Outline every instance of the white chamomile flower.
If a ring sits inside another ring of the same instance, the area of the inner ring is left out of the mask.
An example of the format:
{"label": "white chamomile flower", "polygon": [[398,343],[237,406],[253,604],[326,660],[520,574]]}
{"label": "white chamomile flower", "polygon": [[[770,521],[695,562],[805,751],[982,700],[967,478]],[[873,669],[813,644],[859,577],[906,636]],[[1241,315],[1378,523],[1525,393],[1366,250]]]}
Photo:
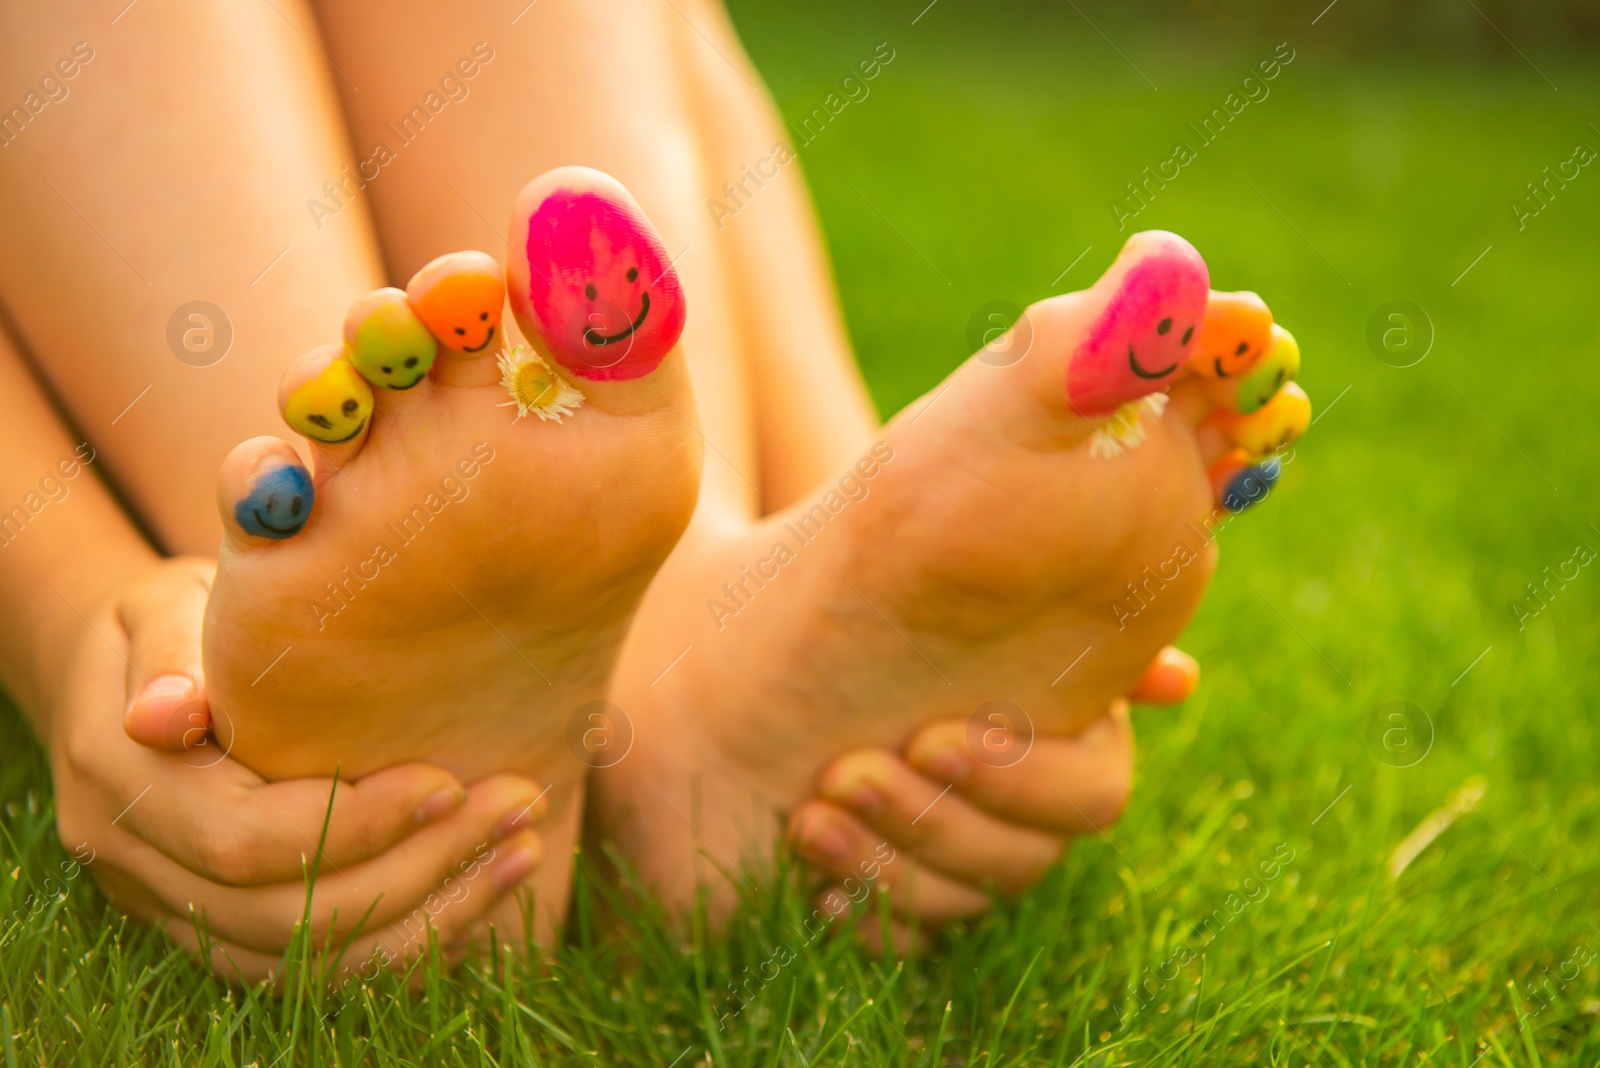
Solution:
{"label": "white chamomile flower", "polygon": [[1141,411],[1158,420],[1165,410],[1170,397],[1164,393],[1153,393],[1135,401],[1124,404],[1098,424],[1090,443],[1090,455],[1097,457],[1114,457],[1122,454],[1124,450],[1136,447],[1145,439],[1146,431],[1141,421]]}
{"label": "white chamomile flower", "polygon": [[499,405],[517,407],[517,420],[531,413],[540,419],[562,422],[564,416],[571,414],[582,406],[585,398],[581,392],[558,374],[545,360],[527,346],[520,345],[500,354],[497,364],[502,373],[501,383],[512,399]]}

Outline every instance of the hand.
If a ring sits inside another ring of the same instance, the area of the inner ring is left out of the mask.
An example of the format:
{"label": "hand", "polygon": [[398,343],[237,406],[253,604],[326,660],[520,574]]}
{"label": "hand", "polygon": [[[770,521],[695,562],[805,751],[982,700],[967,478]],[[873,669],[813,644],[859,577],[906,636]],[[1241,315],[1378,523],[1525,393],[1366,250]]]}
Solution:
{"label": "hand", "polygon": [[[543,811],[539,787],[517,776],[492,776],[465,788],[445,770],[420,763],[397,766],[352,782],[317,779],[267,782],[217,749],[205,733],[199,646],[200,622],[214,564],[196,558],[164,561],[122,590],[89,618],[52,716],[49,740],[61,841],[89,869],[114,905],[163,929],[192,952],[201,948],[195,922],[206,928],[211,967],[227,976],[250,982],[274,974],[305,911],[305,874],[315,865],[318,874],[308,918],[315,945],[337,944],[361,925],[344,958],[348,967],[376,958],[397,963],[425,947],[430,923],[447,947],[530,873],[540,860],[540,838],[529,828]],[[154,739],[189,738],[172,753],[139,746],[121,729],[125,694],[174,675],[195,683],[191,698],[166,697],[163,717],[145,710],[133,717]],[[326,844],[316,852],[333,794]]]}
{"label": "hand", "polygon": [[[1135,749],[1126,700],[1118,700],[1105,716],[1074,737],[1037,736],[1025,758],[1005,767],[973,758],[966,720],[942,720],[923,727],[899,754],[882,748],[850,751],[831,762],[818,778],[818,798],[804,802],[791,814],[788,834],[802,856],[833,882],[818,896],[819,907],[837,915],[841,904],[864,899],[863,889],[883,888],[896,918],[896,937],[904,937],[906,917],[933,926],[976,915],[989,908],[992,891],[1011,898],[1035,884],[1064,852],[1073,837],[1101,831],[1117,819],[1128,799]],[[1184,700],[1198,682],[1198,664],[1184,653],[1170,647],[1161,651],[1128,698],[1134,702],[1166,704]],[[862,933],[876,939],[877,924],[869,921]]]}

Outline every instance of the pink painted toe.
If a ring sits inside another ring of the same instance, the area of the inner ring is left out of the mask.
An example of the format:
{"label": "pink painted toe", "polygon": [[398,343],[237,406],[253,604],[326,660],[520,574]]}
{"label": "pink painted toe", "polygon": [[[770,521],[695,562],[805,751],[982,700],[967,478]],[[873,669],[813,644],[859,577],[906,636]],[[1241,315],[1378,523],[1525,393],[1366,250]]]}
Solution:
{"label": "pink painted toe", "polygon": [[543,175],[523,190],[514,208],[509,258],[512,310],[555,360],[577,377],[599,381],[633,380],[654,370],[675,345],[683,329],[686,311],[681,284],[658,234],[623,187],[607,175],[589,168],[567,167]]}
{"label": "pink painted toe", "polygon": [[1131,237],[1112,267],[1091,292],[1090,299],[1103,299],[1106,303],[1068,363],[1066,374],[1067,396],[1085,416],[1104,416],[1130,400],[1168,389],[1188,360],[1189,352],[1205,312],[1209,283],[1207,267],[1197,251],[1185,239],[1163,231],[1151,231]]}

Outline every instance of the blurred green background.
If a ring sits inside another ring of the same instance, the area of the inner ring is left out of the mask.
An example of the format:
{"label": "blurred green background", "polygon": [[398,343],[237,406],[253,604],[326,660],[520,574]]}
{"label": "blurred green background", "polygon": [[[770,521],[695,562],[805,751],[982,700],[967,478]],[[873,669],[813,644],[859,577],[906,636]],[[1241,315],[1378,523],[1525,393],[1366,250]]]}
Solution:
{"label": "blurred green background", "polygon": [[[680,938],[648,911],[633,910],[622,940],[595,933],[590,889],[580,894],[572,944],[548,972],[470,970],[411,995],[395,989],[322,1024],[258,993],[226,993],[152,933],[116,926],[94,893],[75,889],[42,926],[0,949],[0,1043],[6,1063],[281,1063],[862,1065],[1223,1064],[1593,1064],[1600,1055],[1600,958],[1595,707],[1600,688],[1600,569],[1575,559],[1600,547],[1594,420],[1600,397],[1600,168],[1585,166],[1519,229],[1511,205],[1583,144],[1600,150],[1597,6],[1577,3],[1132,3],[739,3],[734,19],[788,119],[798,124],[884,43],[895,58],[801,150],[861,361],[885,415],[916,399],[966,356],[974,310],[1089,285],[1134,227],[1180,231],[1206,255],[1216,287],[1257,289],[1300,340],[1318,419],[1268,501],[1225,529],[1216,583],[1183,644],[1205,664],[1200,691],[1178,711],[1140,711],[1141,772],[1132,807],[1107,840],[1086,839],[1038,891],[914,955],[875,960],[840,938],[813,948],[725,1033],[713,1021],[725,985],[767,959],[803,906],[787,886],[757,897],[728,936]],[[65,856],[53,839],[43,759],[1,768],[5,915]],[[1394,300],[1418,305],[1435,335],[1425,360],[1402,369],[1368,346],[1369,320]],[[1283,44],[1295,58],[1203,149],[1192,129]],[[1110,205],[1184,139],[1197,155],[1120,233]],[[1385,865],[1431,815],[1439,834],[1396,879]],[[1154,993],[1135,985],[1188,947],[1196,956]],[[1527,586],[1565,568],[1535,618]],[[1252,894],[1243,880],[1285,854],[1294,858]],[[19,723],[4,720],[0,750],[29,750]]]}

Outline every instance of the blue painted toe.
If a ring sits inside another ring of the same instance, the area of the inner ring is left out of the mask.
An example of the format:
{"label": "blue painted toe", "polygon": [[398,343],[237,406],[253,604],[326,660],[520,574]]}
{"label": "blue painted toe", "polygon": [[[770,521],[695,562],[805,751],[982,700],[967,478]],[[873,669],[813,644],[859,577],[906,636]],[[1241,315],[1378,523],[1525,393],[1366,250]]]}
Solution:
{"label": "blue painted toe", "polygon": [[275,540],[287,539],[299,533],[309,518],[315,498],[314,488],[308,472],[302,467],[286,464],[268,470],[258,475],[248,494],[235,507],[235,519],[246,533]]}
{"label": "blue painted toe", "polygon": [[1269,457],[1261,463],[1244,467],[1229,481],[1222,495],[1222,503],[1230,512],[1239,513],[1264,499],[1281,474],[1281,465],[1276,457]]}

